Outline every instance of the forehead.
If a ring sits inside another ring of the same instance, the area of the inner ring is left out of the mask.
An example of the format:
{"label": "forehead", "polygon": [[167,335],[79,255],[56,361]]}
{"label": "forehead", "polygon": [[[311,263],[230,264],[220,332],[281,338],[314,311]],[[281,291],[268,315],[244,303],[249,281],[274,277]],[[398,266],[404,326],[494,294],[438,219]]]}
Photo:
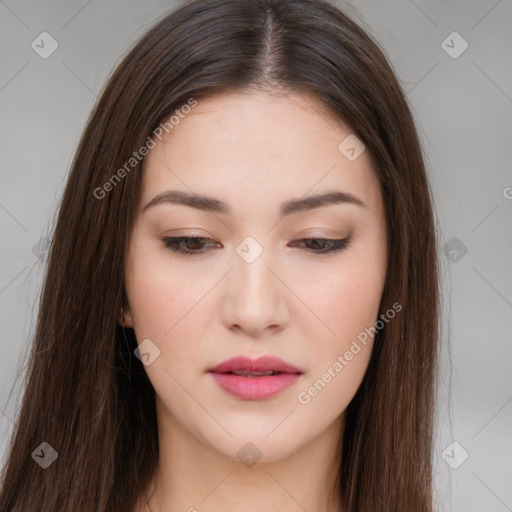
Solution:
{"label": "forehead", "polygon": [[340,143],[353,134],[349,126],[333,118],[313,95],[271,95],[262,91],[249,94],[223,93],[202,99],[186,114],[174,118],[173,126],[146,156],[143,168],[143,199],[146,203],[163,190],[171,189],[215,196],[234,204],[257,198],[260,202],[278,198],[302,197],[310,191],[317,193],[335,188],[358,195],[373,209],[378,209],[379,184],[365,151],[354,161],[349,161],[339,149]]}

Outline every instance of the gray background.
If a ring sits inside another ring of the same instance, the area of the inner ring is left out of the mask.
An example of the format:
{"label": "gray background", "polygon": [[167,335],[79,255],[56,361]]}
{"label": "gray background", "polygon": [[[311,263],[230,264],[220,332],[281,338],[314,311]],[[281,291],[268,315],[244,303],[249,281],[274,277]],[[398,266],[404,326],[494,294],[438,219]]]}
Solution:
{"label": "gray background", "polygon": [[[512,378],[510,373],[512,329],[512,172],[511,168],[512,122],[512,4],[510,0],[469,1],[363,0],[342,5],[382,44],[406,90],[422,137],[434,191],[440,235],[442,269],[444,281],[443,353],[436,458],[436,494],[440,510],[463,512],[512,512]],[[2,49],[0,83],[0,142],[2,154],[0,185],[1,264],[0,269],[0,317],[2,332],[0,367],[0,457],[5,451],[23,380],[15,377],[22,370],[38,307],[38,295],[44,268],[44,244],[83,126],[110,71],[130,47],[154,22],[177,4],[163,0],[135,1],[70,1],[0,0],[0,42]],[[45,30],[59,43],[56,51],[44,60],[30,45]],[[470,46],[456,59],[449,55],[462,49],[463,40],[449,35],[456,30]],[[452,451],[452,440],[460,443]]]}

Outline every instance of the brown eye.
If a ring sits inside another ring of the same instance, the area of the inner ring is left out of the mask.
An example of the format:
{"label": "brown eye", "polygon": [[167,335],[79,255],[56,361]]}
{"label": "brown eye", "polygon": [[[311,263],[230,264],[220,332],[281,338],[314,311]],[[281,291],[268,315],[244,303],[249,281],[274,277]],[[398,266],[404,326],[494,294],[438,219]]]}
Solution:
{"label": "brown eye", "polygon": [[[162,239],[166,248],[174,252],[186,255],[198,255],[206,252],[204,247],[206,242],[211,241],[213,246],[218,245],[215,241],[204,237],[168,237]],[[323,254],[332,253],[343,250],[349,244],[349,239],[332,239],[310,238],[305,238],[298,241],[304,243],[306,247],[312,252],[319,254]]]}
{"label": "brown eye", "polygon": [[204,247],[204,241],[211,241],[215,246],[216,242],[208,238],[202,237],[168,237],[162,239],[164,243],[165,247],[169,248],[171,251],[182,254],[187,255],[203,254],[205,252]]}
{"label": "brown eye", "polygon": [[310,238],[305,238],[298,241],[301,242],[305,242],[307,247],[313,252],[320,254],[332,253],[343,250],[349,244],[349,239],[332,239]]}

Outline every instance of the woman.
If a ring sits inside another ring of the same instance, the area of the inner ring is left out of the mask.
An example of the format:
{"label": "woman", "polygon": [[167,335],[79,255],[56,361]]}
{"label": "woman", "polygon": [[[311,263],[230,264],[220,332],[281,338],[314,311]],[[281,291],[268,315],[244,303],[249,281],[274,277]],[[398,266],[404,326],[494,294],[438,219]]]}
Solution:
{"label": "woman", "polygon": [[97,511],[244,510],[375,511],[432,511],[432,453],[438,341],[438,273],[435,228],[431,195],[417,132],[401,88],[380,47],[339,9],[320,0],[198,0],[186,3],[157,24],[137,43],[112,74],[87,124],[69,176],[51,246],[23,402],[2,479],[0,510]]}

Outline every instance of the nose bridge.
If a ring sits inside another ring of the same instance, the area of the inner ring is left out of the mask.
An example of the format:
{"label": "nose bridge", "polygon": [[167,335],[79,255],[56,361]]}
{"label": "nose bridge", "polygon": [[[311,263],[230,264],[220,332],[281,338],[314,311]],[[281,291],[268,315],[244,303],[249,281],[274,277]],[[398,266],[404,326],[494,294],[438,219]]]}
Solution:
{"label": "nose bridge", "polygon": [[236,248],[235,270],[236,290],[241,300],[243,297],[251,302],[255,302],[259,299],[268,299],[272,292],[272,282],[273,275],[267,267],[272,267],[271,256],[271,250],[267,247],[251,236],[247,236]]}
{"label": "nose bridge", "polygon": [[274,275],[276,271],[272,250],[263,246],[260,242],[253,237],[247,237],[237,246],[233,264],[234,268],[231,273],[230,290],[230,299],[228,309],[228,323],[235,324],[244,329],[252,332],[261,331],[267,327],[282,324],[285,318],[280,316],[285,310],[283,303],[284,297],[280,296],[284,291]]}

